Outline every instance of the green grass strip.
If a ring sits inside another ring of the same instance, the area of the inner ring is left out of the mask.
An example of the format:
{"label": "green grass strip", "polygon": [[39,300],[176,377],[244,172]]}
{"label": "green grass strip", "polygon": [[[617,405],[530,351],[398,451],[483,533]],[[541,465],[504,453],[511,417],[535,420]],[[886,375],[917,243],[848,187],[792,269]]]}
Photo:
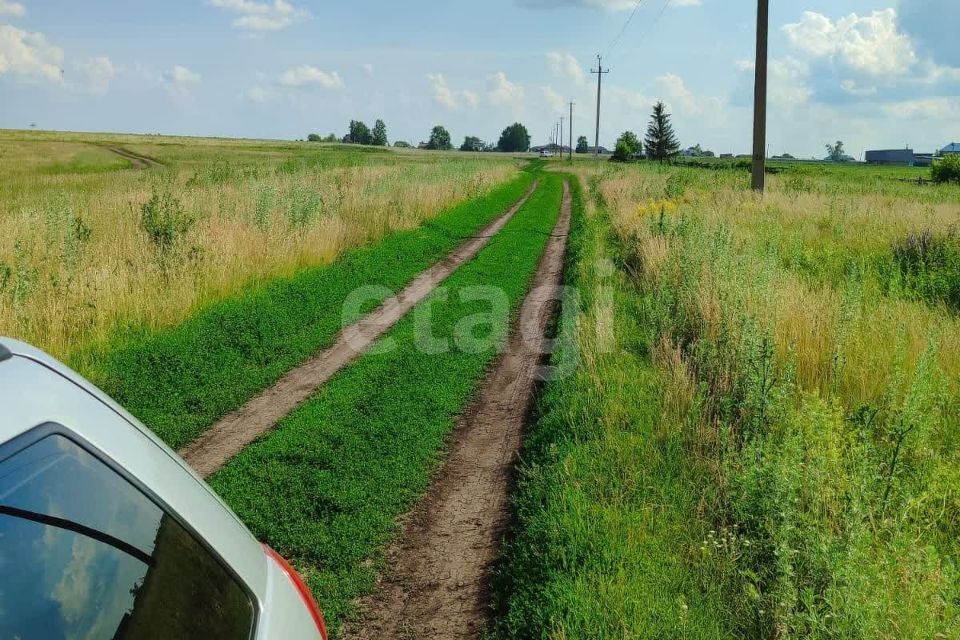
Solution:
{"label": "green grass strip", "polygon": [[[377,284],[396,291],[521,199],[533,181],[532,173],[524,171],[515,179],[497,187],[483,197],[460,204],[415,229],[392,234],[377,245],[348,252],[328,266],[307,269],[232,298],[214,303],[183,323],[155,334],[126,335],[99,352],[83,354],[73,364],[175,449],[189,443],[215,422],[321,349],[329,345],[342,326],[341,309],[348,294],[362,285]],[[380,301],[370,300],[367,307],[373,309]]]}
{"label": "green grass strip", "polygon": [[[395,347],[386,353],[369,352],[326,384],[315,396],[284,419],[275,430],[250,446],[208,480],[259,538],[265,540],[302,570],[333,626],[338,628],[350,611],[353,598],[372,588],[384,547],[396,532],[396,518],[410,509],[427,487],[445,440],[495,354],[496,344],[473,354],[456,348],[430,356],[417,347],[416,308],[383,338]],[[432,305],[431,335],[438,339],[455,337],[460,321],[475,314],[491,314],[490,302],[460,299],[478,285],[494,285],[504,292],[515,317],[558,217],[563,184],[558,176],[543,175],[538,191],[490,243],[417,307]],[[499,320],[478,328],[474,335],[494,335],[500,343],[507,337],[509,320],[501,315]]]}
{"label": "green grass strip", "polygon": [[[697,497],[678,427],[664,432],[661,426],[663,382],[650,359],[653,338],[644,323],[643,299],[628,280],[603,211],[585,219],[581,190],[574,189],[574,223],[568,250],[567,284],[579,290],[581,311],[575,322],[563,323],[555,363],[571,357],[580,363],[573,375],[548,383],[538,404],[539,417],[525,437],[517,488],[513,498],[515,523],[495,580],[497,616],[494,638],[727,638],[717,614],[723,596],[716,587],[702,584],[686,553],[689,540],[705,533],[696,515]],[[614,340],[608,344],[600,337],[613,334]]]}

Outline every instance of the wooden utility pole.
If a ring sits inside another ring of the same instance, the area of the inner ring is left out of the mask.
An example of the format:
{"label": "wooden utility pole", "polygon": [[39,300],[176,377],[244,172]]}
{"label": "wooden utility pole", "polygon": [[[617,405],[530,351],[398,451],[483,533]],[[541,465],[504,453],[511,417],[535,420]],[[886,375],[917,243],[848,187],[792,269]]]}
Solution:
{"label": "wooden utility pole", "polygon": [[559,130],[559,156],[562,160],[563,152],[562,146],[563,136],[563,130],[564,118],[562,115],[560,119]]}
{"label": "wooden utility pole", "polygon": [[596,125],[595,142],[595,155],[599,158],[599,140],[600,118],[601,90],[601,82],[603,74],[609,73],[610,69],[604,70],[602,67],[602,57],[598,54],[598,66],[597,70],[591,69],[591,73],[596,73],[598,78],[597,89]]}
{"label": "wooden utility pole", "polygon": [[755,76],[754,132],[752,189],[762,193],[765,187],[766,135],[767,109],[767,77],[768,55],[769,7],[769,0],[758,0]]}
{"label": "wooden utility pole", "polygon": [[574,103],[570,101],[570,115],[568,127],[569,133],[569,153],[568,157],[572,162],[573,148],[572,128],[573,118],[573,111]]}

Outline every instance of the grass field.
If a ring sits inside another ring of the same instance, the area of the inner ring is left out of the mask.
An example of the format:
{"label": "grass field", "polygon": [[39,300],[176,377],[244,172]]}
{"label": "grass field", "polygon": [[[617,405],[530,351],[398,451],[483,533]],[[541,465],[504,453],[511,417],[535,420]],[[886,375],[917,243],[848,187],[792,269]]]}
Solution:
{"label": "grass field", "polygon": [[[573,174],[574,215],[566,280],[580,295],[572,323],[558,323],[560,378],[545,384],[523,448],[513,504],[514,523],[496,573],[493,638],[960,638],[960,192],[960,187],[922,183],[923,170],[818,164],[775,164],[765,197],[749,192],[749,173],[734,166],[617,165],[580,159],[551,166]],[[211,484],[253,530],[301,568],[337,633],[355,611],[356,597],[370,591],[401,517],[426,490],[457,417],[472,397],[519,307],[560,209],[562,177],[506,157],[411,152],[305,143],[0,131],[0,332],[35,343],[79,368],[176,448],[328,344],[342,325],[343,301],[360,285],[385,286],[366,303],[369,310],[506,210],[539,178],[540,187],[501,232],[377,344],[211,477]],[[465,324],[493,309],[476,287],[492,286],[503,293],[507,312],[474,329],[490,339],[464,346]],[[151,160],[137,170],[114,148]],[[425,353],[422,315],[429,311],[431,338]]]}
{"label": "grass field", "polygon": [[[438,161],[438,156],[306,143],[20,132],[0,133],[0,334],[16,335],[72,363],[74,355],[90,347],[107,343],[126,330],[153,331],[178,324],[205,306],[305,268],[327,264],[347,250],[372,244],[391,232],[413,229],[455,204],[480,196],[517,173],[517,164],[508,158],[493,159],[464,154]],[[128,161],[108,150],[112,145],[158,161],[158,166],[144,171],[130,170]]]}
{"label": "grass field", "polygon": [[960,393],[960,322],[957,304],[960,189],[900,181],[909,171],[801,166],[769,177],[769,192],[763,199],[749,193],[747,172],[639,165],[622,168],[581,164],[587,215],[569,275],[584,301],[577,325],[562,336],[565,354],[577,354],[577,374],[547,386],[538,422],[530,429],[516,502],[517,528],[500,573],[499,633],[504,637],[877,638],[943,638],[960,636],[960,475]]}

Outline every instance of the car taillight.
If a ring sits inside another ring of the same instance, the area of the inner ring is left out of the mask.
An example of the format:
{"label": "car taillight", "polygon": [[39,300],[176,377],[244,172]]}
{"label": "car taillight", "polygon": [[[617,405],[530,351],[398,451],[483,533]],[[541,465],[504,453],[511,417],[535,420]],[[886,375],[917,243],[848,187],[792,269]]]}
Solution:
{"label": "car taillight", "polygon": [[263,548],[267,556],[273,560],[288,577],[296,589],[304,603],[307,607],[311,614],[323,640],[328,640],[327,632],[323,615],[310,590],[302,578],[296,571],[287,561],[287,560],[268,545],[262,544]]}

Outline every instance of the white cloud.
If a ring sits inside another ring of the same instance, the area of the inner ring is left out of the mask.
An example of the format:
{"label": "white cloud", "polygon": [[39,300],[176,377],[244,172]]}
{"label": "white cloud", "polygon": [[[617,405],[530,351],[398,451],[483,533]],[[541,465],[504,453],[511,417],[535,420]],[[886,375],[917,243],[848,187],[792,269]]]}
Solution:
{"label": "white cloud", "polygon": [[0,25],[0,76],[9,74],[22,80],[44,80],[57,83],[62,82],[62,70],[64,55],[62,49],[50,43],[43,34],[36,32],[28,32],[9,25]]}
{"label": "white cloud", "polygon": [[339,89],[345,87],[337,71],[327,72],[311,65],[303,65],[287,70],[281,74],[278,81],[281,86],[292,87],[317,86],[327,89]]}
{"label": "white cloud", "polygon": [[567,104],[563,97],[551,87],[547,86],[543,86],[541,89],[543,95],[548,105],[554,111],[563,112]]}
{"label": "white cloud", "polygon": [[148,69],[139,68],[140,72],[147,78],[161,86],[172,98],[183,101],[189,98],[191,94],[191,87],[201,84],[202,78],[200,74],[182,65],[174,65],[172,68],[157,75]]}
{"label": "white cloud", "polygon": [[548,52],[547,57],[552,73],[557,77],[573,79],[578,85],[584,85],[587,81],[587,77],[586,73],[574,56],[568,53],[554,52]]}
{"label": "white cloud", "polygon": [[919,60],[910,37],[898,30],[896,10],[889,8],[861,16],[854,13],[834,21],[820,13],[809,11],[803,13],[800,22],[787,24],[783,28],[792,47],[797,51],[815,58],[823,58],[841,62],[857,72],[873,76],[905,75]]}
{"label": "white cloud", "polygon": [[883,108],[884,112],[890,116],[907,120],[918,119],[939,119],[956,122],[960,117],[960,97],[935,97],[930,98],[911,100],[886,104]]}
{"label": "white cloud", "polygon": [[22,17],[26,14],[26,10],[23,4],[9,0],[0,0],[0,16],[6,15],[14,17]]}
{"label": "white cloud", "polygon": [[493,74],[488,77],[488,89],[487,96],[490,102],[495,105],[509,105],[518,106],[524,100],[524,88],[520,85],[509,81],[504,72],[500,71]]}
{"label": "white cloud", "polygon": [[438,73],[436,74],[427,74],[427,78],[431,85],[434,101],[446,109],[457,109],[463,106],[474,108],[479,104],[479,97],[477,93],[468,90],[458,91],[451,89],[445,76]]}
{"label": "white cloud", "polygon": [[74,63],[74,67],[77,71],[78,81],[73,83],[80,90],[99,95],[105,94],[108,90],[111,81],[118,70],[107,56],[98,56],[85,61]]}
{"label": "white cloud", "polygon": [[373,64],[369,63],[365,63],[361,65],[361,66],[365,73],[369,77],[373,77],[375,69]]}
{"label": "white cloud", "polygon": [[232,23],[234,27],[250,31],[276,31],[281,30],[308,18],[309,14],[306,10],[296,6],[285,0],[275,0],[268,2],[253,0],[208,0],[212,6],[226,10],[237,16]]}

